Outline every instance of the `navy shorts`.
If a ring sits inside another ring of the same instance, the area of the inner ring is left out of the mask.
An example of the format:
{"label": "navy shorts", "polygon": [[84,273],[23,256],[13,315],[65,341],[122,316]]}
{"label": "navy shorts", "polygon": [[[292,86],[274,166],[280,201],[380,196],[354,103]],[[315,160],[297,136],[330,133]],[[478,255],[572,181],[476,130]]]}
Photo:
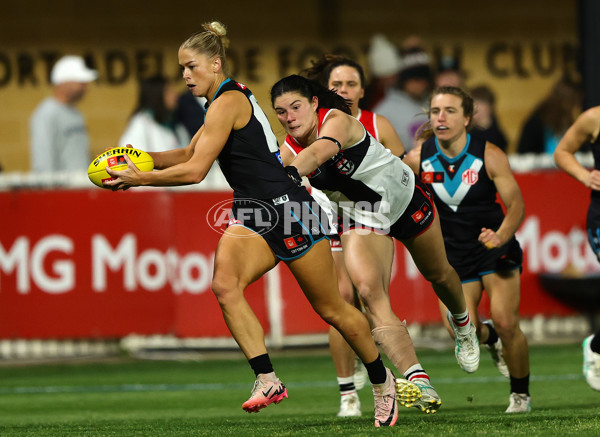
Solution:
{"label": "navy shorts", "polygon": [[417,178],[415,178],[415,185],[413,195],[411,200],[405,211],[402,215],[390,228],[389,234],[393,237],[399,240],[403,240],[413,238],[419,235],[428,229],[433,222],[435,217],[435,211],[433,197],[428,188]]}
{"label": "navy shorts", "polygon": [[330,232],[326,214],[303,186],[297,189],[274,199],[263,199],[233,198],[232,216],[228,226],[240,225],[262,236],[279,259],[286,261],[298,258],[305,254],[315,243],[327,237]]}
{"label": "navy shorts", "polygon": [[600,199],[597,200],[593,197],[588,210],[586,228],[587,226],[588,239],[593,252],[598,256],[600,252]]}
{"label": "navy shorts", "polygon": [[488,249],[479,242],[475,245],[465,250],[454,250],[450,247],[446,246],[447,257],[450,263],[457,273],[462,283],[480,281],[481,277],[488,274],[508,271],[518,269],[522,270],[523,254],[520,245],[516,239],[512,238],[509,242],[498,248]]}
{"label": "navy shorts", "polygon": [[433,206],[433,198],[430,192],[426,186],[415,177],[415,188],[410,202],[402,216],[388,229],[377,229],[362,224],[345,215],[342,217],[338,217],[338,231],[340,235],[347,230],[358,229],[365,229],[377,233],[390,236],[399,240],[409,239],[417,236],[429,228],[435,217],[435,210]]}

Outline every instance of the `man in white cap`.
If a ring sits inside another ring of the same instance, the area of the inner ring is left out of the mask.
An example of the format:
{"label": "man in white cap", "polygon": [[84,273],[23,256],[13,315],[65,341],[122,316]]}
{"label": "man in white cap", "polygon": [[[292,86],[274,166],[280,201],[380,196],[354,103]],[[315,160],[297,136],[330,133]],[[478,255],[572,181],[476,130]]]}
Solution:
{"label": "man in white cap", "polygon": [[84,97],[87,90],[88,83],[97,79],[98,75],[96,71],[88,68],[82,57],[69,55],[63,57],[56,62],[51,73],[51,81],[53,85],[53,94],[38,105],[30,120],[30,154],[31,172],[50,172],[84,170],[88,167],[90,160],[90,145],[84,118],[75,105]]}
{"label": "man in white cap", "polygon": [[370,45],[367,55],[368,66],[371,74],[371,80],[365,87],[365,95],[361,102],[361,107],[371,110],[382,100],[387,93],[398,81],[398,75],[401,68],[401,61],[399,52],[396,46],[391,42],[382,34],[375,34],[371,39]]}

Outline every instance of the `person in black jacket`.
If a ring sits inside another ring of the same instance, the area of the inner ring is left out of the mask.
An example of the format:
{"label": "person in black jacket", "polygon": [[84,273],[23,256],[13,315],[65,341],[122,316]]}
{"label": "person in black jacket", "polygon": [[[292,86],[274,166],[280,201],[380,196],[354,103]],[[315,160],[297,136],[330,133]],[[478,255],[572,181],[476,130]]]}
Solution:
{"label": "person in black jacket", "polygon": [[503,131],[498,122],[495,110],[495,96],[491,89],[484,85],[480,85],[471,89],[470,92],[474,101],[475,109],[472,122],[471,134],[491,143],[495,145],[506,152],[507,146],[507,140]]}
{"label": "person in black jacket", "polygon": [[581,102],[582,95],[579,85],[567,77],[560,79],[555,85],[549,95],[536,107],[523,126],[518,144],[517,153],[522,154],[531,153],[552,155],[561,138],[574,120],[574,116]]}

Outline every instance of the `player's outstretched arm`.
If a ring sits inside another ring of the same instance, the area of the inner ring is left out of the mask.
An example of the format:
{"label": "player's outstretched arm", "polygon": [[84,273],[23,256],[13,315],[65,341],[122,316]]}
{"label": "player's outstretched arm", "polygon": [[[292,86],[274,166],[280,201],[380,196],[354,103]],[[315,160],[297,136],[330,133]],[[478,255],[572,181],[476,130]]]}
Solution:
{"label": "player's outstretched arm", "polygon": [[581,114],[567,131],[557,146],[553,156],[557,166],[576,179],[588,187],[596,190],[600,190],[600,172],[587,170],[578,162],[574,155],[585,143],[597,140],[600,130],[600,105],[587,110]]}
{"label": "player's outstretched arm", "polygon": [[[120,172],[108,171],[114,180],[105,184],[114,189],[126,189],[133,186],[174,186],[200,183],[206,176],[212,165],[225,145],[233,128],[240,128],[247,124],[251,111],[250,105],[245,97],[240,93],[225,93],[211,105],[206,114],[204,127],[199,131],[186,149],[192,155],[185,161],[169,166],[157,171],[147,172],[141,172],[130,165],[127,169]],[[162,161],[157,164],[162,166],[169,162]],[[157,159],[161,160],[161,154]]]}

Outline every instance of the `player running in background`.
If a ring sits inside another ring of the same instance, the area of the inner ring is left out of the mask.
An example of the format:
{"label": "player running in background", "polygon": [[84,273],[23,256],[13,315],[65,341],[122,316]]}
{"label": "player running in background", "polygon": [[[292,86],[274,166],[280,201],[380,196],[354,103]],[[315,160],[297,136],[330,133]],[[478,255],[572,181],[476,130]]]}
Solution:
{"label": "player running in background", "polygon": [[[373,233],[371,242],[365,249],[374,253],[363,253],[360,261],[351,253],[347,254],[352,270],[350,276],[344,258],[343,247],[339,237],[330,239],[342,296],[350,303],[355,303],[355,292],[360,293],[353,285],[354,280],[366,296],[359,298],[364,302],[365,312],[373,329],[372,333],[379,346],[386,352],[396,368],[409,381],[413,382],[421,393],[421,398],[406,405],[416,407],[427,413],[434,413],[441,405],[441,400],[431,383],[429,376],[419,362],[405,323],[400,320],[392,310],[389,299],[389,289],[394,253],[394,243],[391,236]],[[347,100],[350,105],[351,115],[361,122],[369,134],[397,156],[403,157],[405,152],[401,141],[390,122],[384,117],[359,108],[359,101],[364,95],[364,72],[359,64],[343,56],[327,55],[312,63],[312,67],[303,71],[301,75],[318,81]],[[330,348],[335,367],[341,396],[338,417],[360,416],[360,402],[357,389],[361,380],[360,375],[356,370],[364,367],[355,365],[354,352],[335,328],[331,328],[329,335]],[[313,188],[311,194],[325,209],[335,207],[321,191]],[[292,145],[285,143],[295,156],[297,154]],[[337,218],[340,212],[336,209],[332,216]],[[337,223],[339,235],[344,232]],[[382,297],[377,293],[386,293]]]}
{"label": "player running in background", "polygon": [[[599,141],[600,125],[600,105],[584,111],[575,121],[562,138],[553,154],[555,162],[559,167],[591,190],[591,198],[587,216],[587,227],[589,242],[592,249],[600,262],[600,145]],[[595,390],[600,390],[600,331],[585,338],[583,342],[583,373],[588,384]],[[586,169],[577,161],[575,154],[583,145],[591,142],[594,159],[594,168],[590,170]]]}
{"label": "player running in background", "polygon": [[[320,189],[341,208],[344,217],[349,217],[352,221],[341,236],[345,262],[354,284],[370,309],[367,314],[370,318],[376,342],[382,345],[386,354],[393,362],[404,359],[412,345],[405,326],[399,323],[388,327],[380,315],[389,313],[390,303],[386,289],[389,276],[367,282],[366,278],[359,281],[353,275],[361,270],[369,275],[372,263],[381,263],[390,256],[381,258],[378,243],[384,233],[400,240],[410,252],[417,266],[426,279],[431,282],[436,293],[451,310],[458,334],[457,338],[456,357],[461,367],[468,372],[476,371],[479,363],[479,349],[474,327],[471,323],[458,277],[446,258],[440,226],[430,195],[422,184],[415,179],[413,171],[366,132],[364,126],[351,115],[345,99],[314,81],[296,74],[279,80],[271,89],[271,100],[278,119],[288,134],[286,141],[294,147],[297,156],[288,148],[281,148],[282,160],[290,176],[300,184],[302,176],[306,175],[313,187]],[[415,390],[415,383],[398,379],[400,402],[411,403],[414,399],[403,399],[404,389]]]}
{"label": "player running in background", "polygon": [[[441,223],[448,259],[460,277],[468,309],[476,324],[479,341],[488,347],[501,373],[510,378],[511,391],[507,413],[528,412],[531,408],[529,388],[529,353],[527,340],[519,325],[520,277],[522,250],[514,236],[524,217],[524,202],[505,153],[493,144],[473,137],[467,133],[473,114],[473,99],[459,87],[440,87],[433,92],[430,102],[429,127],[421,133],[422,145],[408,153],[405,160],[433,192]],[[482,296],[485,289],[490,301],[491,321],[480,321],[477,309]],[[506,216],[497,200],[497,193],[506,207]],[[443,315],[447,313],[446,307],[440,303]],[[452,335],[456,329],[448,327]]]}
{"label": "player running in background", "polygon": [[[127,157],[129,168],[123,171],[108,171],[114,180],[106,184],[116,189],[126,189],[132,186],[169,186],[199,183],[204,179],[212,164],[217,159],[226,178],[234,192],[232,215],[229,226],[220,239],[215,255],[212,289],[219,303],[228,328],[248,360],[257,378],[250,397],[241,407],[248,412],[256,412],[272,403],[277,403],[287,396],[287,390],[275,373],[266,348],[263,328],[243,295],[245,288],[283,260],[292,272],[315,311],[327,322],[340,331],[364,363],[373,386],[376,427],[395,425],[398,414],[393,373],[385,368],[369,330],[368,322],[358,310],[343,300],[339,294],[334,264],[324,229],[319,220],[320,210],[304,187],[299,187],[291,180],[279,161],[278,144],[266,117],[251,92],[243,85],[227,77],[225,50],[228,44],[225,27],[219,22],[203,24],[204,31],[193,35],[180,46],[178,56],[184,80],[194,96],[208,98],[209,105],[203,125],[186,148],[163,152],[151,153],[158,171],[140,172]],[[277,213],[278,219],[272,227],[262,219],[270,213]],[[266,214],[248,214],[248,205],[252,211],[262,207]],[[287,244],[291,238],[295,244]]]}

